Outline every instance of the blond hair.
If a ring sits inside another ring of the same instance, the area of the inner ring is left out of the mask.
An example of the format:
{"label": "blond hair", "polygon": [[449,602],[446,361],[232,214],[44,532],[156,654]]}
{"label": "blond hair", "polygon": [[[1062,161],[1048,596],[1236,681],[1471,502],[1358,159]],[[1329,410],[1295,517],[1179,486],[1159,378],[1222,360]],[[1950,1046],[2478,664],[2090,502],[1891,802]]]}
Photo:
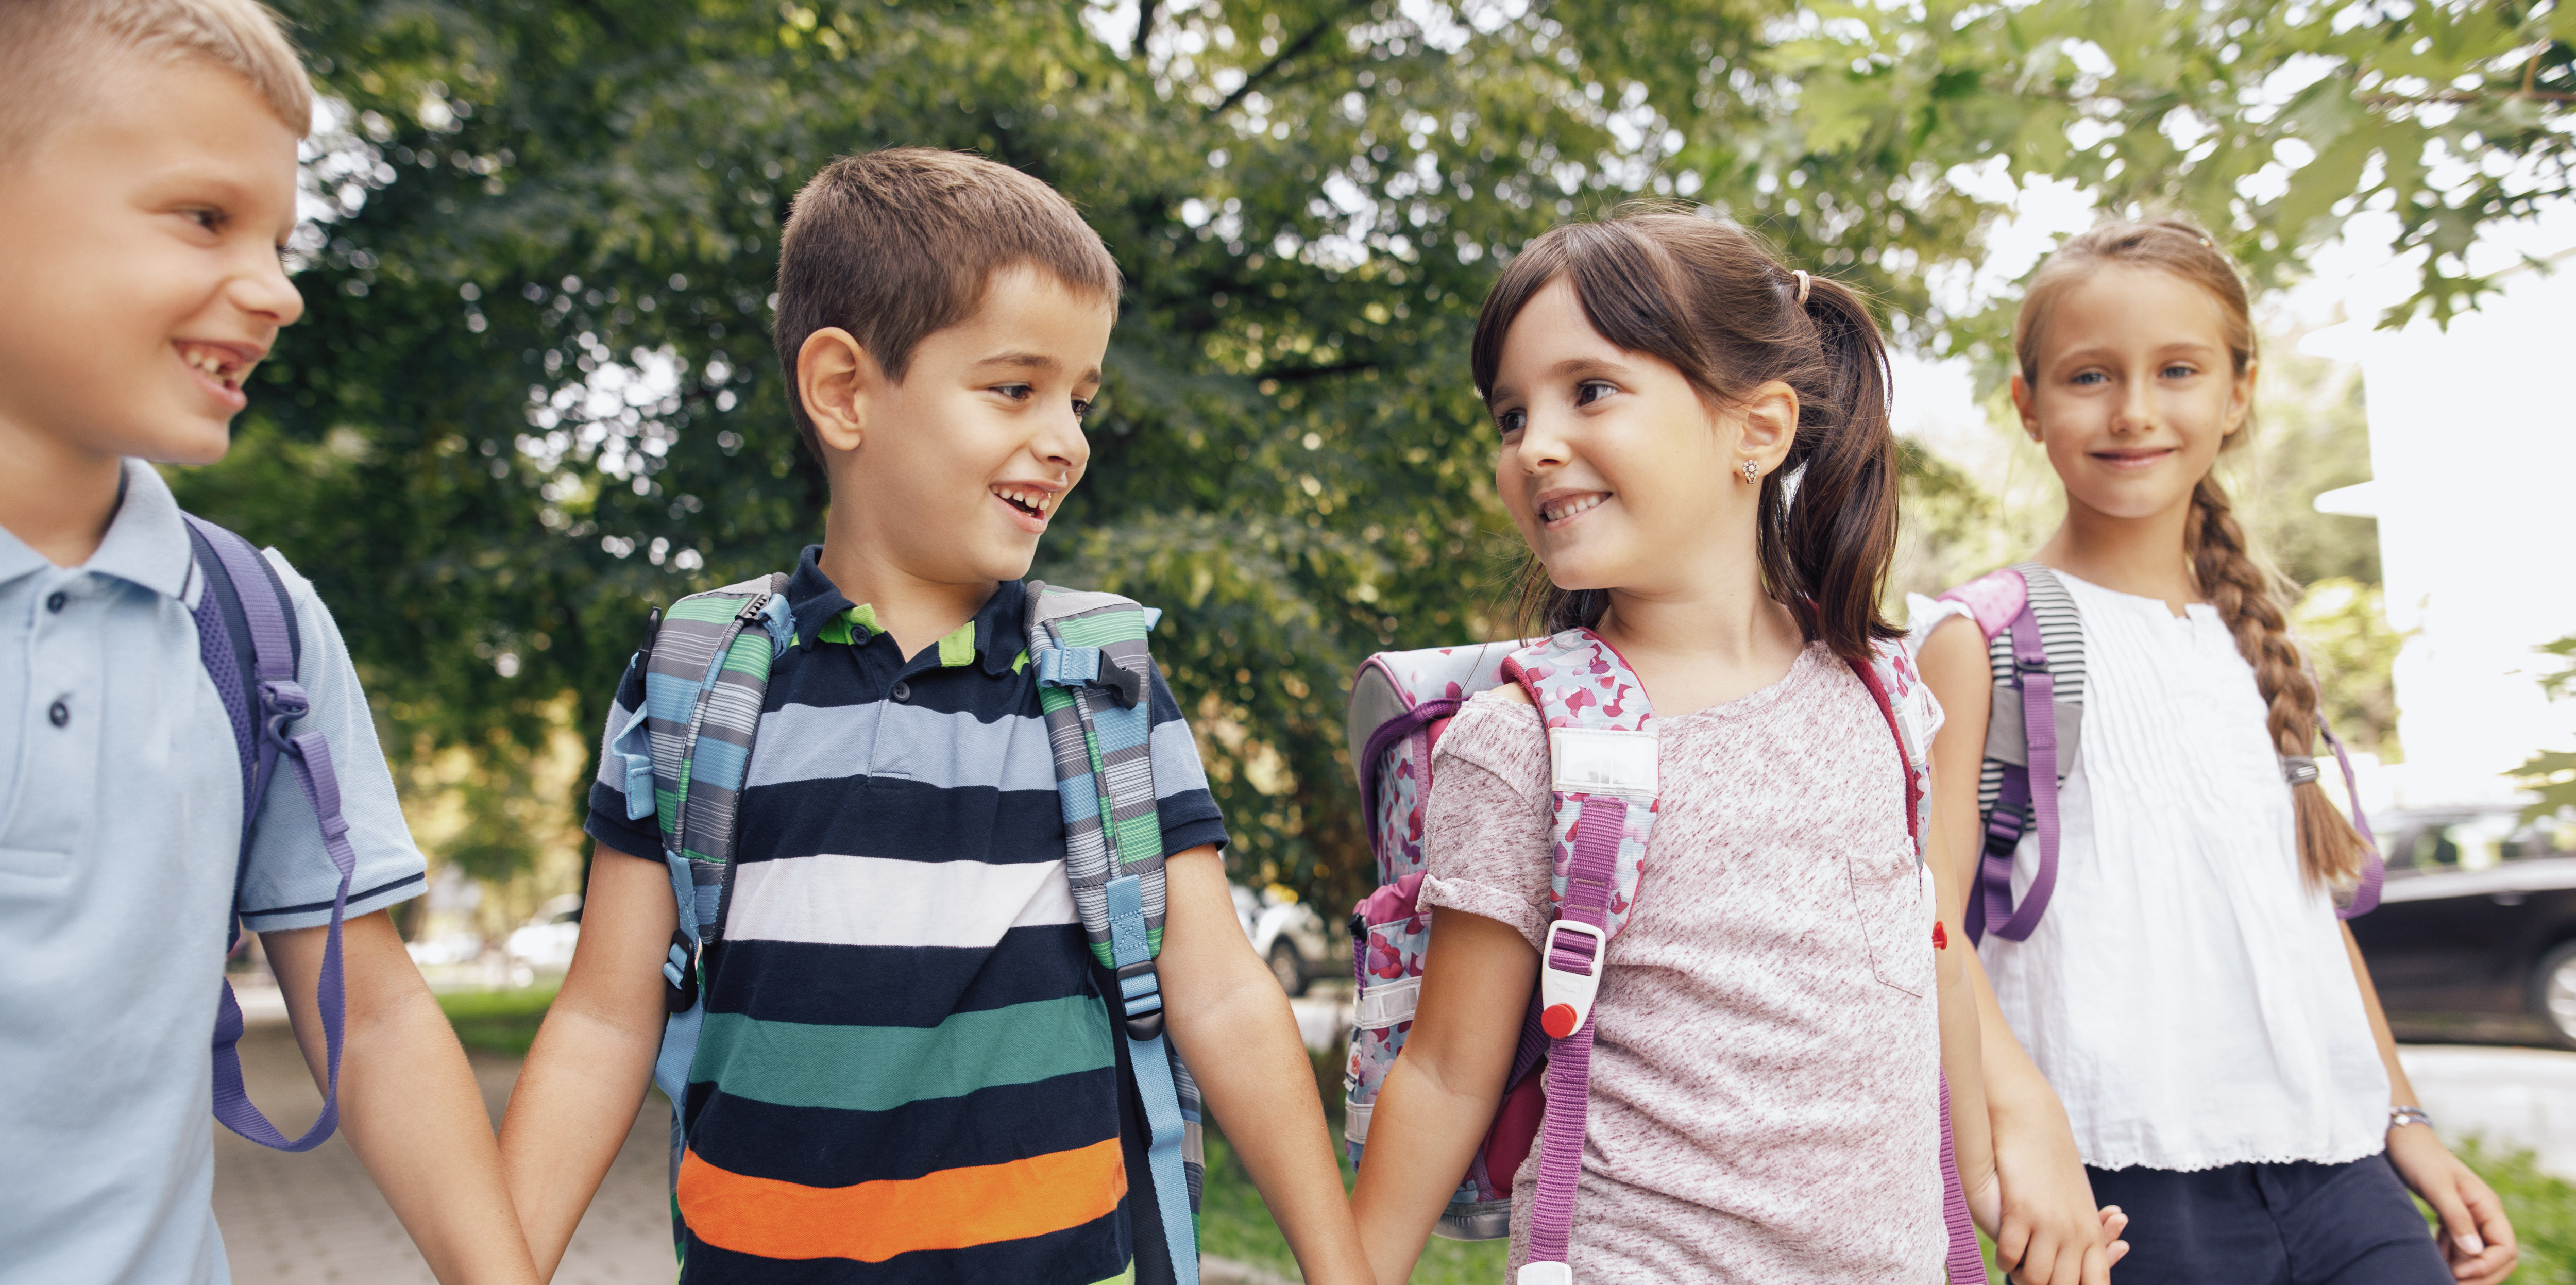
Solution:
{"label": "blond hair", "polygon": [[[2254,673],[2268,712],[2267,726],[2279,755],[2309,756],[2320,724],[2318,685],[2288,634],[2285,608],[2295,589],[2254,550],[2232,511],[2231,500],[2213,472],[2196,483],[2184,546],[2199,589],[2215,606]],[[2209,291],[2221,307],[2223,335],[2235,376],[2242,379],[2258,359],[2246,287],[2231,260],[2204,229],[2180,217],[2102,225],[2066,241],[2036,272],[2024,296],[2015,327],[2016,354],[2026,383],[2037,385],[2042,340],[2063,291],[2106,267],[2160,271]],[[2302,872],[2315,885],[2349,882],[2361,869],[2365,842],[2313,779],[2292,787]],[[2244,430],[2225,438],[2221,450],[2237,447],[2250,436],[2250,416]]]}
{"label": "blond hair", "polygon": [[277,15],[256,0],[0,0],[0,158],[21,153],[94,91],[98,71],[124,55],[166,64],[193,57],[241,75],[281,121],[300,137],[310,129],[313,98],[310,80]]}

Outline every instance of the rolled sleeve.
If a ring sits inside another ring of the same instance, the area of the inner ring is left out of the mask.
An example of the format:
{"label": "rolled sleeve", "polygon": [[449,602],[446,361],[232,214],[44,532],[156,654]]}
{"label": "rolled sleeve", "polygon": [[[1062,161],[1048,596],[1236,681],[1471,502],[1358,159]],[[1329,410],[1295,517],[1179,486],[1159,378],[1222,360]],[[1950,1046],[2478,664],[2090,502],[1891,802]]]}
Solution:
{"label": "rolled sleeve", "polygon": [[1229,841],[1221,810],[1214,799],[1193,736],[1158,666],[1152,673],[1150,701],[1150,759],[1156,794],[1156,810],[1167,857],[1205,845],[1223,848]]}
{"label": "rolled sleeve", "polygon": [[[274,549],[264,553],[287,587],[302,645],[297,677],[309,700],[308,713],[288,726],[288,735],[319,731],[326,742],[355,866],[344,914],[353,919],[408,899],[424,891],[425,862],[407,827],[365,696],[333,617],[310,585]],[[261,803],[237,908],[247,929],[263,932],[321,926],[328,923],[339,877],[323,841],[314,808],[289,760],[282,757]]]}
{"label": "rolled sleeve", "polygon": [[649,805],[641,818],[630,818],[622,761],[613,744],[644,702],[644,679],[641,664],[629,662],[603,730],[597,773],[590,788],[584,831],[600,845],[640,859],[661,860],[665,845],[656,812]]}

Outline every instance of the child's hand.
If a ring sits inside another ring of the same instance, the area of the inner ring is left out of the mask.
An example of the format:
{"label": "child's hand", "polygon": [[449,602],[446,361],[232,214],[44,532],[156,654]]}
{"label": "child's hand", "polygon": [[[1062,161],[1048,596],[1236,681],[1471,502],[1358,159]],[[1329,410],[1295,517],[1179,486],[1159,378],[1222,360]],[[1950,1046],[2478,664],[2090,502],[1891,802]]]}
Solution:
{"label": "child's hand", "polygon": [[1998,1260],[2017,1285],[2109,1285],[2109,1267],[2128,1247],[2116,1238],[2128,1218],[2115,1208],[2095,1208],[2086,1174],[2067,1134],[2057,1129],[2017,1130],[1999,1121],[1994,1138],[2001,1210],[1995,1241]]}
{"label": "child's hand", "polygon": [[2445,1147],[2429,1127],[2401,1126],[2389,1131],[2387,1155],[2406,1185],[2432,1207],[2441,1222],[2439,1244],[2457,1279],[2469,1285],[2492,1285],[2505,1279],[2518,1263],[2518,1248],[2514,1232],[2493,1190]]}

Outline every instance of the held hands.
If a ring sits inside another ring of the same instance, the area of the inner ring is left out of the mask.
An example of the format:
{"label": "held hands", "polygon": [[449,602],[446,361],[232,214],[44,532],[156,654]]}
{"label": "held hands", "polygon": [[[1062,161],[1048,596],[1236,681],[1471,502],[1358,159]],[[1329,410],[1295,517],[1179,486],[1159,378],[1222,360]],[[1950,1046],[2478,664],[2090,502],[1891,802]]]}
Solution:
{"label": "held hands", "polygon": [[2518,1263],[2518,1247],[2512,1228],[2494,1191],[2446,1148],[2431,1128],[2421,1125],[2397,1125],[2387,1133],[2387,1153],[2403,1182],[2434,1209],[2442,1227],[2437,1240],[2457,1279],[2470,1285],[2492,1285],[2505,1279]]}
{"label": "held hands", "polygon": [[2110,1270],[2129,1250],[2120,1236],[2130,1220],[2116,1205],[2095,1208],[2083,1168],[2064,1130],[2014,1130],[1999,1120],[1995,1136],[1996,1170],[1968,1194],[1971,1217],[1994,1241],[1998,1261],[2018,1285],[2109,1285]]}

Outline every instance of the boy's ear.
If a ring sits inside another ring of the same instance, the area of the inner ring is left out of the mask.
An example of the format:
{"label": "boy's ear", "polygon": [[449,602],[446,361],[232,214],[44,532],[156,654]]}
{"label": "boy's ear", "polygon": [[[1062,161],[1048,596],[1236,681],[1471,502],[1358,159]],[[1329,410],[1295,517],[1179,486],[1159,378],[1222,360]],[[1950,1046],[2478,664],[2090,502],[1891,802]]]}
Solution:
{"label": "boy's ear", "polygon": [[800,346],[796,370],[796,391],[822,445],[834,451],[851,452],[861,448],[875,403],[884,396],[890,383],[876,359],[845,329],[828,326],[811,333]]}

